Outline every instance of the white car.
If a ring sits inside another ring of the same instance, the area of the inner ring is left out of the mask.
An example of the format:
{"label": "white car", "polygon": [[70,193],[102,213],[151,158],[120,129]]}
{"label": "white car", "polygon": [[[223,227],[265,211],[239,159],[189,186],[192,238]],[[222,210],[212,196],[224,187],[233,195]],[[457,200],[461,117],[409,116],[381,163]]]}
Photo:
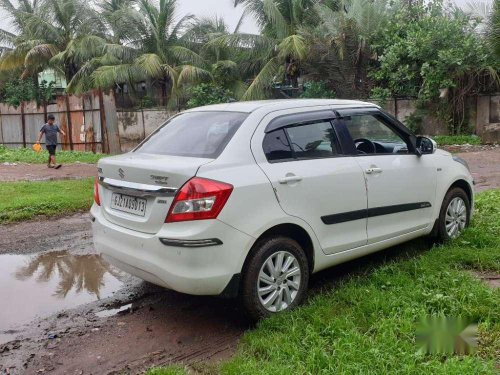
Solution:
{"label": "white car", "polygon": [[415,136],[399,122],[373,104],[355,101],[333,100],[281,100],[224,104],[193,109],[175,116],[130,153],[102,159],[98,167],[99,175],[95,187],[95,203],[91,209],[95,246],[110,263],[140,278],[176,291],[196,295],[241,296],[246,309],[252,317],[258,318],[295,307],[304,299],[311,274],[340,263],[422,236],[431,235],[444,240],[456,238],[469,223],[473,206],[473,180],[466,162],[436,148],[436,144],[428,138]]}

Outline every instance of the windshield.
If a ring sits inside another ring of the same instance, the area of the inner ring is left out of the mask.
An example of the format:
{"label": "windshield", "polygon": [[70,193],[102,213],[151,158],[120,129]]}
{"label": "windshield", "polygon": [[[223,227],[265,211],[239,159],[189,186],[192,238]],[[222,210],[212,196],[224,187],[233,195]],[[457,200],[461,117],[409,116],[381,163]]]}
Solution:
{"label": "windshield", "polygon": [[182,114],[173,118],[163,125],[133,151],[139,153],[143,153],[178,156],[194,157],[215,159],[220,155],[248,115],[249,114],[236,112],[192,112]]}

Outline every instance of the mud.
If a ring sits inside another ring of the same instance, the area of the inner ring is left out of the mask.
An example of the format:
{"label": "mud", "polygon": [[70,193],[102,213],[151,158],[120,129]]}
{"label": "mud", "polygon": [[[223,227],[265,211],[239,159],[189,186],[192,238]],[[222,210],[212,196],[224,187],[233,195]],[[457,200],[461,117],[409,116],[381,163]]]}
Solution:
{"label": "mud", "polygon": [[71,374],[142,373],[151,366],[179,362],[190,364],[223,359],[233,354],[240,337],[250,324],[244,317],[237,301],[216,298],[187,296],[160,288],[119,272],[105,263],[93,250],[89,216],[82,214],[50,221],[29,222],[12,225],[0,226],[0,295],[3,299],[0,303],[0,348],[0,374]]}
{"label": "mud", "polygon": [[97,175],[97,168],[95,164],[88,164],[80,163],[64,165],[59,169],[50,169],[45,165],[41,165],[18,163],[0,163],[0,181],[38,181],[57,180],[78,179],[82,178],[93,177]]}

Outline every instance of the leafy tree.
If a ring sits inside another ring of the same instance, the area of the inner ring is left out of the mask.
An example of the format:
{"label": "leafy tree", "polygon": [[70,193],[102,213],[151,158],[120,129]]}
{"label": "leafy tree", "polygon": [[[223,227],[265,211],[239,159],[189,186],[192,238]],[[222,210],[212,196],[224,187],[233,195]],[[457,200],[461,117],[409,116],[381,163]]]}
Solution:
{"label": "leafy tree", "polygon": [[37,90],[32,80],[23,80],[16,78],[3,83],[2,88],[0,92],[0,98],[2,102],[7,104],[11,106],[18,107],[21,103],[25,101],[29,101],[33,100],[37,98]]}
{"label": "leafy tree", "polygon": [[493,8],[490,17],[488,27],[488,33],[490,42],[494,52],[497,59],[500,60],[500,1],[497,0],[493,2]]}
{"label": "leafy tree", "polygon": [[304,91],[301,95],[301,98],[336,98],[335,92],[328,87],[327,82],[323,81],[311,81],[304,84]]}
{"label": "leafy tree", "polygon": [[465,98],[471,94],[489,88],[483,82],[493,85],[498,83],[498,71],[500,61],[492,58],[485,40],[476,31],[477,21],[460,10],[444,8],[438,0],[423,6],[406,7],[399,9],[393,18],[380,31],[375,39],[374,48],[378,56],[378,63],[371,71],[371,75],[375,80],[379,87],[389,89],[392,96],[417,96],[420,107],[427,107],[433,103],[439,103],[438,113],[449,123],[451,132],[459,133],[463,130],[466,120]]}
{"label": "leafy tree", "polygon": [[234,101],[234,96],[232,92],[214,84],[210,83],[203,83],[189,89],[188,91],[190,98],[187,104],[187,108],[193,108],[213,104],[226,103]]}

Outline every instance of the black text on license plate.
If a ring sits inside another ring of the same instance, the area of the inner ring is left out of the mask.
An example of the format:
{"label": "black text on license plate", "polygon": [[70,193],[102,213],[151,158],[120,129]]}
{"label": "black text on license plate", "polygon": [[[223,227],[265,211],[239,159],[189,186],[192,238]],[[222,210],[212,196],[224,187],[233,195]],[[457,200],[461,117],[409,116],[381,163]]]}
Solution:
{"label": "black text on license plate", "polygon": [[135,215],[141,216],[145,216],[146,210],[147,200],[145,199],[129,196],[127,195],[112,193],[111,208],[117,210]]}

